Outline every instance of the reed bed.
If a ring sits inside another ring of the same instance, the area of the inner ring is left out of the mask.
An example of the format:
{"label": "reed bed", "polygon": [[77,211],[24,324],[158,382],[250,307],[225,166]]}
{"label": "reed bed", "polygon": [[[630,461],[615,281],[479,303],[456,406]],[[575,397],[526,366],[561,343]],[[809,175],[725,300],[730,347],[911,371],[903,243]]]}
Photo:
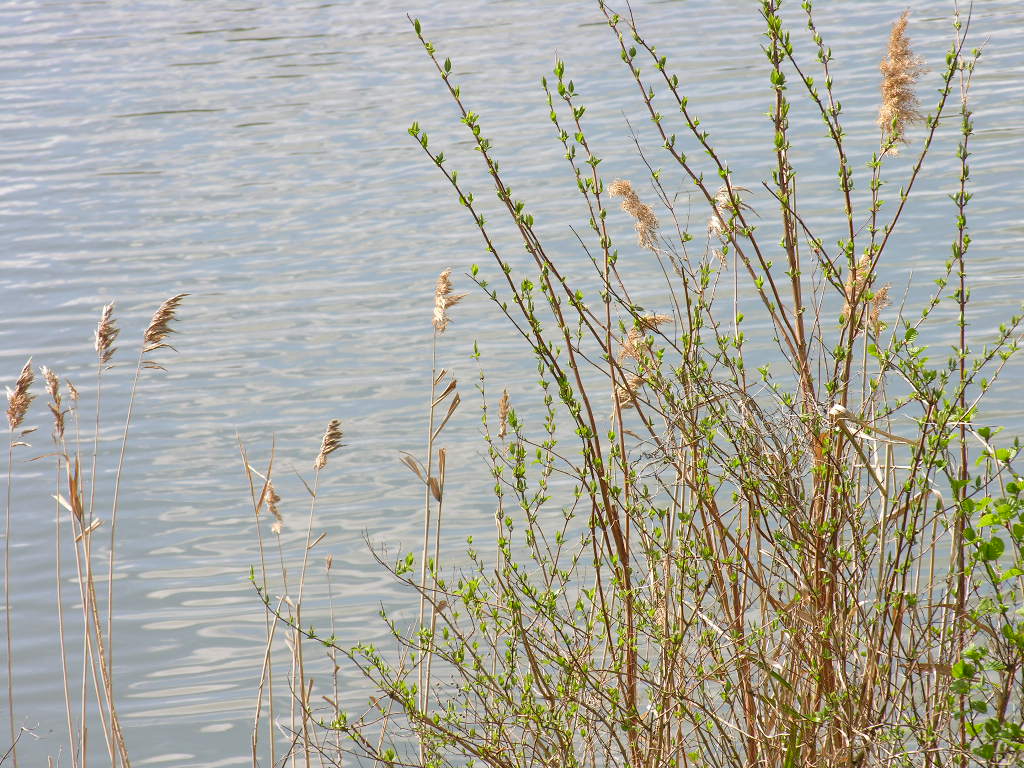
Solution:
{"label": "reed bed", "polygon": [[[52,423],[52,450],[31,460],[52,460],[54,464],[54,530],[55,596],[67,742],[65,751],[50,760],[64,760],[74,768],[84,768],[96,761],[94,744],[101,743],[110,765],[128,767],[131,763],[124,727],[118,713],[113,675],[114,577],[116,558],[116,523],[127,448],[139,381],[145,369],[164,369],[154,354],[171,347],[168,343],[184,293],[167,299],[158,307],[144,331],[135,366],[120,439],[110,509],[100,509],[97,500],[97,470],[101,460],[100,431],[106,418],[103,400],[103,383],[115,366],[116,342],[120,333],[112,302],[102,308],[94,336],[95,364],[95,394],[92,410],[85,411],[76,385],[45,366],[38,369]],[[11,745],[0,761],[18,765],[18,743],[28,731],[17,718],[12,642],[16,627],[9,600],[11,539],[16,533],[11,527],[14,451],[32,449],[27,437],[36,429],[22,427],[34,394],[36,379],[30,359],[7,396],[10,433],[5,528],[5,629],[7,648],[7,706]],[[69,549],[74,563],[73,575],[61,571]],[[106,549],[98,541],[105,524],[110,531]],[[66,594],[69,581],[76,586],[71,595]]]}

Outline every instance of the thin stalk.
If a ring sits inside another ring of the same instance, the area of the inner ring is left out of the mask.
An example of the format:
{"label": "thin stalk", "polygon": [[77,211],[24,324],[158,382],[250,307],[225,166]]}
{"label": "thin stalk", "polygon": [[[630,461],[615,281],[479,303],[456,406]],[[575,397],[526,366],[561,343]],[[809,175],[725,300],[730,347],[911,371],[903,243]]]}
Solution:
{"label": "thin stalk", "polygon": [[[426,608],[427,566],[429,551],[432,511],[430,479],[432,478],[435,413],[435,398],[438,379],[436,360],[437,360],[437,341],[438,333],[436,329],[432,333],[431,358],[431,377],[428,424],[426,447],[427,454],[426,471],[426,486],[424,492],[424,528],[421,555],[419,611],[418,616],[418,631],[422,632],[424,625],[424,617]],[[425,679],[425,669],[421,659],[417,671],[417,678],[421,712],[425,714],[429,705],[429,693],[427,689],[428,684]],[[424,759],[422,740],[419,740],[420,761]]]}
{"label": "thin stalk", "polygon": [[11,745],[9,752],[15,768],[18,764],[15,722],[13,672],[13,630],[10,597],[11,582],[10,577],[10,547],[13,473],[12,472],[14,437],[12,428],[8,447],[7,480],[5,525],[4,566],[4,583],[5,629],[7,656],[7,689],[9,730]]}

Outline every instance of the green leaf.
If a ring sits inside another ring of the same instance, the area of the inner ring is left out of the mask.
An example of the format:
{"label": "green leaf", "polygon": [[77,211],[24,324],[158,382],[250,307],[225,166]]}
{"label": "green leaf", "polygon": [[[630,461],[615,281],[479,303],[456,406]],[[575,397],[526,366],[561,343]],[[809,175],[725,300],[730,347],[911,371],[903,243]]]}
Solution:
{"label": "green leaf", "polygon": [[1002,539],[998,537],[994,537],[982,545],[979,550],[978,557],[981,561],[990,562],[996,560],[1002,555],[1005,550],[1005,545]]}
{"label": "green leaf", "polygon": [[960,660],[953,665],[951,671],[952,677],[955,679],[964,679],[973,677],[975,673],[976,669],[973,665],[966,661]]}

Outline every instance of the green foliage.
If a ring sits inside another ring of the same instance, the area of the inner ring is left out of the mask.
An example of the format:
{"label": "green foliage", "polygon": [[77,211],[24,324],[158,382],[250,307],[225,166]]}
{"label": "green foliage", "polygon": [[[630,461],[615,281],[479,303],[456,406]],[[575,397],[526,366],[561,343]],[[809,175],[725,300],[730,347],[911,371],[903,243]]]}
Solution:
{"label": "green foliage", "polygon": [[[762,1],[771,173],[761,193],[740,186],[686,97],[672,63],[627,19],[598,4],[659,141],[652,149],[637,145],[649,176],[642,195],[630,181],[607,181],[585,125],[586,106],[562,59],[542,82],[549,118],[585,213],[579,249],[601,286],[587,298],[573,262],[548,254],[526,202],[512,195],[479,116],[462,99],[451,58],[440,58],[418,20],[411,23],[495,189],[496,207],[533,263],[521,274],[475,199],[416,122],[408,132],[449,184],[494,261],[494,276],[475,264],[470,275],[510,323],[535,361],[541,418],[528,421],[503,395],[496,423],[481,372],[482,426],[496,499],[493,546],[468,545],[465,562],[450,568],[426,556],[417,580],[411,553],[390,567],[394,577],[422,602],[413,628],[385,613],[397,649],[390,657],[367,645],[342,651],[377,692],[364,716],[332,720],[357,754],[379,763],[431,766],[838,766],[1010,764],[1021,759],[1024,640],[1024,482],[1013,469],[1019,445],[993,445],[997,431],[975,423],[982,398],[1019,345],[1021,316],[1010,317],[993,336],[968,335],[970,90],[977,53],[967,53],[964,24],[954,17],[954,42],[899,193],[887,207],[880,195],[904,135],[887,126],[870,158],[850,159],[832,56],[805,1],[803,20],[820,72],[813,77],[774,0]],[[951,258],[934,275],[936,289],[919,308],[888,309],[884,259],[941,126],[959,131]],[[795,98],[817,111],[834,149],[838,241],[833,249],[801,213],[789,115]],[[658,262],[667,282],[657,313],[636,305],[619,270],[620,258],[640,252]],[[689,184],[708,224],[697,233],[669,190]],[[944,360],[933,343],[946,333],[933,310],[954,307],[956,344]],[[747,368],[754,339],[779,351],[773,364]],[[864,166],[867,205],[852,195]],[[739,308],[739,283],[757,305]],[[956,94],[960,96],[958,125],[948,121]],[[890,57],[902,43],[898,24],[890,42]]]}

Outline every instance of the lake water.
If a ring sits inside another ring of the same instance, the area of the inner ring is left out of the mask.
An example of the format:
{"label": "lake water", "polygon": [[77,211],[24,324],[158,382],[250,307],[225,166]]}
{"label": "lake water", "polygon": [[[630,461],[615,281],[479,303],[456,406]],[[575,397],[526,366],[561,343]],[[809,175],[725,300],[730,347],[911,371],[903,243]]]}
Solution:
{"label": "lake water", "polygon": [[[130,439],[120,514],[114,640],[120,707],[135,763],[209,767],[246,764],[265,619],[247,581],[257,542],[237,443],[265,465],[274,439],[289,551],[302,547],[306,498],[296,472],[307,477],[326,421],[342,418],[347,443],[322,477],[316,568],[332,553],[338,634],[351,641],[381,639],[377,606],[403,601],[368,556],[363,534],[396,547],[415,548],[422,492],[399,462],[399,450],[421,451],[429,376],[433,280],[448,265],[461,277],[475,261],[492,271],[470,220],[405,130],[416,119],[489,205],[491,198],[464,129],[404,16],[420,15],[429,38],[454,60],[454,73],[554,253],[577,275],[588,269],[569,227],[587,224],[551,126],[539,80],[561,56],[589,108],[585,120],[607,179],[645,177],[625,121],[649,138],[641,102],[594,3],[564,0],[278,2],[258,0],[90,2],[13,0],[0,5],[0,239],[0,383],[11,384],[28,356],[75,381],[88,408],[94,394],[91,337],[102,304],[115,299],[122,332],[117,368],[107,375],[98,510],[107,508],[135,343],[154,308],[167,296],[186,291],[173,352],[159,354],[168,371],[145,372]],[[987,45],[975,82],[971,272],[975,279],[972,327],[988,331],[1021,301],[1024,103],[1024,2],[980,0],[974,3],[973,39]],[[756,3],[636,1],[640,25],[676,67],[685,91],[743,185],[756,191],[768,173],[767,75]],[[40,765],[66,748],[54,598],[52,465],[24,460],[50,450],[42,398],[28,419],[41,427],[14,464],[12,582],[18,722],[34,731],[19,745],[22,765]],[[528,414],[535,366],[482,295],[474,293],[457,308],[438,355],[459,377],[465,405],[448,428],[451,547],[490,527],[492,507],[477,426],[473,340],[480,340],[491,396],[506,385]],[[836,78],[861,190],[875,132],[879,65],[890,26],[907,2],[823,2],[818,25],[834,50]],[[942,137],[880,279],[920,299],[950,251],[955,136]],[[837,219],[833,163],[819,122],[802,106],[793,115],[802,194],[816,220]],[[929,107],[950,39],[949,4],[914,0],[910,32],[931,69],[919,91]],[[1017,365],[1008,370],[985,412],[993,420],[1022,428]],[[654,295],[662,277],[637,256],[629,270],[641,295]],[[797,4],[790,0],[793,38],[809,54]],[[618,240],[630,243],[629,223],[618,217]],[[753,204],[772,210],[763,191]]]}

